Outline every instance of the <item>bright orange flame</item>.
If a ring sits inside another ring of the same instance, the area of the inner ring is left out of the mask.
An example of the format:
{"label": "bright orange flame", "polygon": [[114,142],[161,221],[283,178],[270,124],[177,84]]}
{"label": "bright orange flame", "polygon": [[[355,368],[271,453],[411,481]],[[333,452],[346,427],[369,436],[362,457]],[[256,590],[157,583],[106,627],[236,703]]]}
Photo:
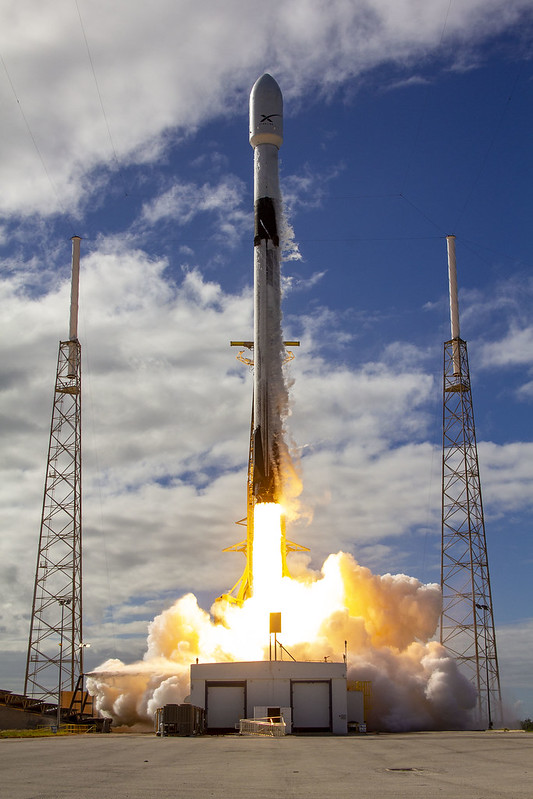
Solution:
{"label": "bright orange flame", "polygon": [[243,607],[229,606],[224,612],[226,647],[235,659],[262,659],[267,656],[267,646],[269,639],[269,613],[282,612],[282,628],[280,639],[286,647],[305,641],[315,641],[324,619],[344,607],[343,583],[334,561],[330,564],[322,580],[301,582],[288,577],[283,577],[282,556],[282,530],[281,526],[283,507],[276,503],[258,503],[254,509],[253,582],[253,596],[244,602]]}

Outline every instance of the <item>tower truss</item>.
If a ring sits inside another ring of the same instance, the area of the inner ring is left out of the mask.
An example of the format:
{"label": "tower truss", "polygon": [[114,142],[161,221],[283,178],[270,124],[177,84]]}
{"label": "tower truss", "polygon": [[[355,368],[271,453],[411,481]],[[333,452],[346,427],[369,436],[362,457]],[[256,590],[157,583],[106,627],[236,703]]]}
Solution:
{"label": "tower truss", "polygon": [[[33,603],[24,694],[47,701],[55,699],[58,693],[58,672],[61,664],[61,690],[74,690],[77,678],[82,672],[82,590],[81,493],[81,385],[80,362],[81,350],[79,342],[60,342],[53,406]],[[75,360],[74,375],[70,374]]]}
{"label": "tower truss", "polygon": [[444,344],[442,497],[441,585],[443,601],[440,630],[440,641],[456,659],[461,669],[476,688],[478,697],[477,709],[480,723],[492,728],[494,719],[501,720],[501,693],[480,479],[466,341],[456,338]]}
{"label": "tower truss", "polygon": [[24,694],[45,701],[57,701],[61,705],[61,692],[74,690],[83,670],[82,602],[81,401],[81,347],[77,338],[77,318],[79,255],[79,237],[73,237],[73,270],[71,312],[71,340],[60,342],[58,356],[42,510],[25,679]]}

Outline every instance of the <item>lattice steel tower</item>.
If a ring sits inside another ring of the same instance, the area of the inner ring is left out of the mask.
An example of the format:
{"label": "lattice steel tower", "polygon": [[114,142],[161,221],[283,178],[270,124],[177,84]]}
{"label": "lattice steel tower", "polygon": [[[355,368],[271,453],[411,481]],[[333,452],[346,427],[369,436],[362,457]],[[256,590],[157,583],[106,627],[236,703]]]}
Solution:
{"label": "lattice steel tower", "polygon": [[494,720],[501,721],[501,694],[480,479],[467,351],[467,344],[460,337],[455,254],[455,236],[447,236],[452,339],[444,344],[443,419],[442,511],[441,583],[443,602],[440,630],[440,641],[455,658],[463,671],[476,688],[478,696],[478,723],[492,728]]}
{"label": "lattice steel tower", "polygon": [[81,449],[81,349],[77,336],[80,247],[80,238],[76,236],[72,240],[72,273],[69,341],[60,341],[53,405],[32,610],[24,691],[25,695],[60,704],[61,691],[74,691],[78,678],[83,674],[82,597]]}

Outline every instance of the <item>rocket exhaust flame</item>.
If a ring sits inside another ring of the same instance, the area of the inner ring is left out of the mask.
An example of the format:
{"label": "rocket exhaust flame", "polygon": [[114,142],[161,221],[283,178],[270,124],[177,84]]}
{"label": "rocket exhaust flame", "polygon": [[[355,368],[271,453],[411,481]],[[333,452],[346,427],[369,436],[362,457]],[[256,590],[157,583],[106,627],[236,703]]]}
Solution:
{"label": "rocket exhaust flame", "polygon": [[[263,602],[266,600],[270,605],[278,600],[283,574],[282,553],[281,506],[276,503],[257,503],[254,509],[254,536],[253,559],[253,597]],[[270,611],[275,611],[276,607],[270,607]]]}

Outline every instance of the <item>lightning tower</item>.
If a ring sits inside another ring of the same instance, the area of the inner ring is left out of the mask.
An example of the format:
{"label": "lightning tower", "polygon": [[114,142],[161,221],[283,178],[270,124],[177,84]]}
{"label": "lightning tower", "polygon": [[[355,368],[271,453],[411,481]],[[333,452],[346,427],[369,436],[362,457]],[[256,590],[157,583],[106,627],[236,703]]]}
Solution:
{"label": "lightning tower", "polygon": [[467,350],[467,344],[460,336],[455,249],[455,236],[447,236],[450,297],[451,327],[452,338],[444,344],[443,421],[441,584],[443,602],[440,629],[440,641],[455,658],[476,689],[478,696],[478,722],[492,728],[495,719],[501,720],[501,694],[487,550]]}
{"label": "lightning tower", "polygon": [[24,690],[25,695],[45,701],[58,701],[58,719],[62,692],[75,690],[78,680],[83,674],[82,599],[81,450],[81,348],[77,336],[80,249],[80,237],[74,236],[72,240],[72,270],[69,341],[60,341],[59,347],[39,540]]}

